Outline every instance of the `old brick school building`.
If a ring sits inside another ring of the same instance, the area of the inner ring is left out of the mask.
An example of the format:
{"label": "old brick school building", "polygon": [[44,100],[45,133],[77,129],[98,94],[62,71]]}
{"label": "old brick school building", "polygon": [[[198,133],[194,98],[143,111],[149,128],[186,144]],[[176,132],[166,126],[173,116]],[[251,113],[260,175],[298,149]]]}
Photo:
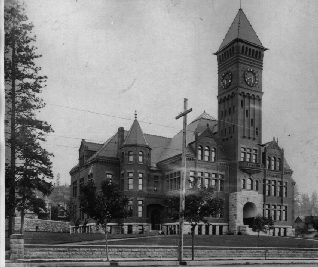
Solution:
{"label": "old brick school building", "polygon": [[[266,50],[253,29],[242,9],[239,10],[220,47],[216,53],[218,65],[218,120],[204,112],[187,126],[187,171],[186,188],[190,188],[195,179],[207,186],[214,186],[215,195],[224,199],[225,206],[222,216],[215,218],[209,218],[210,225],[200,224],[196,229],[196,234],[209,235],[224,234],[228,231],[252,234],[250,226],[254,217],[259,214],[272,217],[276,221],[274,235],[291,235],[294,217],[293,200],[295,182],[292,178],[292,171],[284,156],[284,151],[275,139],[262,144],[262,81],[263,57]],[[71,196],[77,205],[75,207],[78,217],[83,221],[87,218],[81,211],[77,198],[80,193],[80,186],[91,179],[97,184],[107,178],[116,180],[124,192],[130,199],[129,208],[133,211],[131,217],[119,222],[113,222],[112,232],[133,233],[162,230],[167,234],[178,233],[178,223],[164,223],[160,217],[163,210],[161,196],[179,189],[181,170],[181,158],[182,130],[172,138],[143,133],[136,117],[128,132],[122,127],[102,145],[82,140],[79,150],[79,163],[71,169]],[[186,233],[190,230],[186,228]]]}

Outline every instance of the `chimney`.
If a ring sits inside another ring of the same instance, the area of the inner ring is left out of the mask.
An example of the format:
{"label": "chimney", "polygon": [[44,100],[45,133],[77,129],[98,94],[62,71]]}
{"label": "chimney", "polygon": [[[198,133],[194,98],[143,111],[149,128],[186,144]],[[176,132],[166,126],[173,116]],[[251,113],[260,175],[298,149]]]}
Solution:
{"label": "chimney", "polygon": [[124,127],[119,127],[118,130],[118,153],[119,151],[119,150],[122,146],[124,142]]}

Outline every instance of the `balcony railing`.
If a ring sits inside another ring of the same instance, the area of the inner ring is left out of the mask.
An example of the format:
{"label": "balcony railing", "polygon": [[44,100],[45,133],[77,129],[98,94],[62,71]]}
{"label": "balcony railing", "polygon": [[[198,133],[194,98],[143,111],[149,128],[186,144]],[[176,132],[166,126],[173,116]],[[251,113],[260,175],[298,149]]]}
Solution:
{"label": "balcony railing", "polygon": [[262,168],[260,163],[256,163],[243,161],[239,161],[239,168],[244,172],[249,174],[258,173],[262,171]]}

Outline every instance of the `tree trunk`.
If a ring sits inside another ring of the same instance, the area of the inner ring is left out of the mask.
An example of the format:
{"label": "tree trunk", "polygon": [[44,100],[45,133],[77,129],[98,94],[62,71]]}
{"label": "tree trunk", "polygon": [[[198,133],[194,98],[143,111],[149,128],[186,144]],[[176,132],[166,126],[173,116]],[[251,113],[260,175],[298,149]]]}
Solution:
{"label": "tree trunk", "polygon": [[105,232],[106,246],[106,255],[107,261],[109,261],[108,246],[108,237],[107,224],[105,224]]}
{"label": "tree trunk", "polygon": [[191,230],[192,238],[192,260],[194,260],[194,241],[195,227],[197,225],[193,225],[195,226],[192,226],[192,232]]}
{"label": "tree trunk", "polygon": [[24,232],[24,221],[25,213],[23,209],[21,212],[21,221],[20,230],[20,234],[23,234]]}

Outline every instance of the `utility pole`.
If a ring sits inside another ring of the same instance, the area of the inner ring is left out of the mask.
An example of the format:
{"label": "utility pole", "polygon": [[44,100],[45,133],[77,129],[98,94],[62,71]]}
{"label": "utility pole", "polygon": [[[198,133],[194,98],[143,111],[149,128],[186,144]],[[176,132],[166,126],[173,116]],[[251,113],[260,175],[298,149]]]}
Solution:
{"label": "utility pole", "polygon": [[[12,38],[12,56],[11,79],[12,82],[11,87],[11,103],[12,107],[11,114],[11,171],[9,195],[10,202],[12,206],[9,216],[8,228],[8,232],[9,236],[14,233],[15,225],[14,215],[15,213],[15,175],[16,161],[15,154],[16,150],[15,135],[15,119],[16,113],[15,115],[16,94],[15,90],[16,68],[15,56],[16,52],[15,27],[15,22],[13,19]],[[15,14],[12,14],[13,18],[15,18]],[[15,12],[14,10],[13,8],[13,12]]]}
{"label": "utility pole", "polygon": [[183,259],[183,232],[184,220],[185,198],[185,191],[186,169],[186,136],[187,118],[187,114],[191,112],[192,108],[188,110],[187,109],[187,103],[188,99],[184,98],[184,111],[177,116],[176,119],[183,117],[183,131],[182,152],[182,164],[183,170],[180,181],[180,204],[179,211],[180,215],[179,220],[179,233],[178,254],[178,260],[180,263]]}

